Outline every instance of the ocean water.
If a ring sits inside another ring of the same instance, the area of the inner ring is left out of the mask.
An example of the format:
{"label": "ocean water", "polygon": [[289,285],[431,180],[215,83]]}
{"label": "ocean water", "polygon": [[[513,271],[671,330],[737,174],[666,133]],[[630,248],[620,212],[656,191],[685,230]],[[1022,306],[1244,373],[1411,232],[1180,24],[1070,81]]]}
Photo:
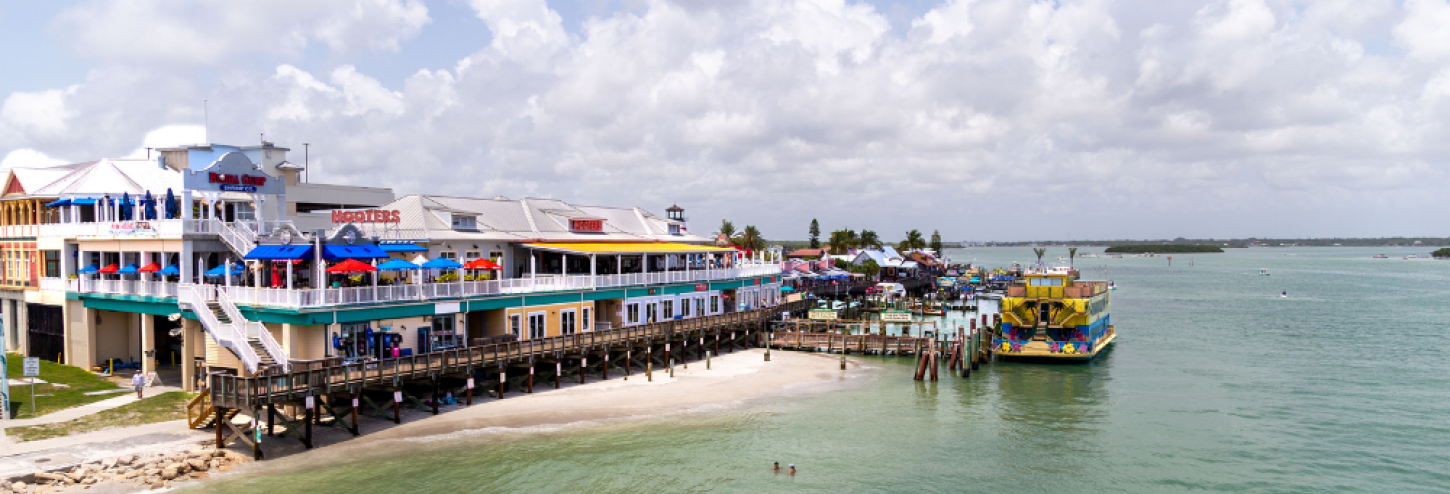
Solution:
{"label": "ocean water", "polygon": [[[1221,254],[1143,258],[1077,260],[1088,275],[1104,272],[1120,286],[1113,294],[1113,319],[1120,335],[1111,352],[1083,365],[989,364],[965,379],[944,374],[938,383],[912,382],[909,358],[867,357],[862,360],[879,369],[829,392],[764,398],[729,407],[658,418],[578,427],[472,434],[400,445],[387,452],[355,453],[342,447],[322,461],[299,466],[280,461],[258,470],[187,489],[210,492],[405,493],[542,492],[980,492],[1003,493],[1086,492],[1412,493],[1450,490],[1450,262],[1402,260],[1408,249],[1289,248],[1236,250]],[[1029,248],[950,251],[951,258],[995,266],[1034,260]],[[768,470],[774,460],[800,468],[794,477]],[[1066,256],[1066,249],[1052,249],[1047,257]],[[1382,251],[1392,259],[1370,259]]]}

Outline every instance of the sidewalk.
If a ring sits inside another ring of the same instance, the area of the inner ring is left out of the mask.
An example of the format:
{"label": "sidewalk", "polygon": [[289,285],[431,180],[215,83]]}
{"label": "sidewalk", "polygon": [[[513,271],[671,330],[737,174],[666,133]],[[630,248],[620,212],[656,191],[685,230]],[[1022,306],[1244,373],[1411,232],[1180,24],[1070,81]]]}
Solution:
{"label": "sidewalk", "polygon": [[[0,421],[0,428],[14,428],[68,421],[138,401],[133,391],[129,391],[120,396],[47,414],[37,418]],[[180,387],[160,386],[146,388],[145,395],[149,397],[172,391],[180,391]]]}

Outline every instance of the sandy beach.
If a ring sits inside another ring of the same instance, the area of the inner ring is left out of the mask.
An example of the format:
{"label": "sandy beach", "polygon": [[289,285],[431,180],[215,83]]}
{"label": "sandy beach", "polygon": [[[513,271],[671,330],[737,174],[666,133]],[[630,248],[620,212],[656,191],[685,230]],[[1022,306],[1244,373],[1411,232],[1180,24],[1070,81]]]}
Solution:
{"label": "sandy beach", "polygon": [[[505,399],[477,398],[473,406],[446,407],[438,417],[421,410],[405,411],[402,425],[370,418],[362,420],[363,436],[353,437],[342,429],[323,428],[315,433],[319,447],[308,451],[297,440],[263,438],[267,460],[246,464],[223,476],[264,474],[268,472],[306,468],[325,463],[344,449],[350,458],[394,452],[418,441],[434,441],[456,436],[554,426],[579,427],[734,406],[754,398],[825,391],[851,385],[853,379],[869,369],[848,358],[846,371],[840,370],[840,355],[771,351],[771,362],[764,362],[764,349],[754,349],[712,358],[708,370],[703,360],[675,366],[673,378],[667,369],[655,369],[652,382],[643,373],[580,384],[567,384],[555,391],[550,383],[536,382],[536,394],[510,392]],[[87,492],[141,492],[149,487],[118,481],[42,492],[64,492],[88,488]],[[160,443],[148,448],[161,450],[186,444],[195,447],[197,434],[191,433],[187,439],[170,445]],[[171,486],[193,485],[206,480],[188,480]],[[243,445],[234,444],[228,449],[244,453]]]}

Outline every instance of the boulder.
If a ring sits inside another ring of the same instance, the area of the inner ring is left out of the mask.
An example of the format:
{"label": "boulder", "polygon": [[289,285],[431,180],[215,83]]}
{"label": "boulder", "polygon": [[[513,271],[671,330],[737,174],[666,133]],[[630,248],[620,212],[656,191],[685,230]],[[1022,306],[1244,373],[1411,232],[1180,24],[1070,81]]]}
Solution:
{"label": "boulder", "polygon": [[58,482],[63,483],[69,479],[63,475],[46,472],[38,472],[33,475],[37,481]]}
{"label": "boulder", "polygon": [[137,456],[133,455],[125,455],[117,458],[117,464],[124,466],[128,466],[135,462]]}
{"label": "boulder", "polygon": [[176,468],[168,467],[162,471],[160,477],[165,480],[170,480],[175,478],[179,475],[179,471]]}
{"label": "boulder", "polygon": [[13,491],[18,492],[24,492],[28,485],[24,482],[16,482],[12,484],[11,483],[10,487]]}
{"label": "boulder", "polygon": [[150,488],[153,490],[159,490],[165,487],[165,484],[159,481],[156,481],[151,484]]}
{"label": "boulder", "polygon": [[119,458],[107,458],[101,461],[101,468],[106,469],[114,468],[119,462]]}
{"label": "boulder", "polygon": [[200,458],[194,458],[187,460],[186,464],[190,467],[191,470],[200,471],[204,471],[208,469],[208,462]]}

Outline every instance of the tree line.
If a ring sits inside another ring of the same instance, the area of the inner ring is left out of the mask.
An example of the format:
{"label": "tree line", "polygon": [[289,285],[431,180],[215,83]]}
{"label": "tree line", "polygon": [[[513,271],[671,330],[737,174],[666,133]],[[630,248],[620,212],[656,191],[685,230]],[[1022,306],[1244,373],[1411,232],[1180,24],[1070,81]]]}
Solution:
{"label": "tree line", "polygon": [[[863,229],[859,232],[849,228],[832,231],[825,243],[830,254],[835,255],[845,254],[852,249],[880,249],[886,244],[876,231]],[[923,233],[916,228],[905,232],[903,240],[895,244],[898,251],[908,251],[929,248],[940,255],[943,248],[943,243],[939,230],[934,230],[929,241],[925,239]],[[822,248],[821,237],[821,229],[817,219],[812,219],[808,231],[810,248],[815,249]]]}

